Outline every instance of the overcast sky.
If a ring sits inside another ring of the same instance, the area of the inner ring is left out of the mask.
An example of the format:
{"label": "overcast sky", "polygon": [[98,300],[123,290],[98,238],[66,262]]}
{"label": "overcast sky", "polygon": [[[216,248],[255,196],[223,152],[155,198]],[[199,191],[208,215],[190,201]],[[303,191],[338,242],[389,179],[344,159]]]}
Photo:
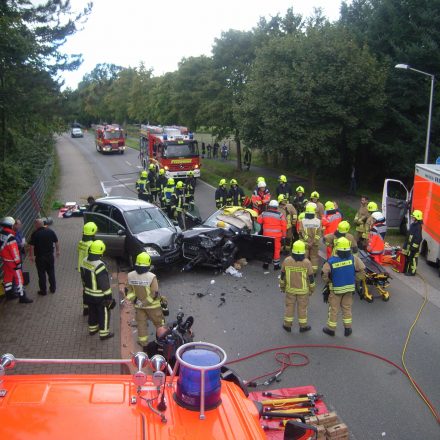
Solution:
{"label": "overcast sky", "polygon": [[[93,0],[94,5],[93,10],[82,30],[70,38],[64,47],[66,53],[82,53],[84,62],[77,71],[63,73],[66,85],[74,89],[85,73],[89,72],[99,63],[111,63],[127,67],[137,67],[142,60],[148,68],[153,68],[155,76],[176,70],[179,61],[184,57],[210,55],[214,39],[221,36],[221,32],[231,29],[248,30],[255,26],[261,16],[268,17],[278,14],[284,15],[288,7],[293,7],[295,12],[307,16],[312,14],[313,8],[320,7],[331,21],[338,19],[341,0],[170,0]],[[71,0],[73,10],[82,10],[88,0]]]}

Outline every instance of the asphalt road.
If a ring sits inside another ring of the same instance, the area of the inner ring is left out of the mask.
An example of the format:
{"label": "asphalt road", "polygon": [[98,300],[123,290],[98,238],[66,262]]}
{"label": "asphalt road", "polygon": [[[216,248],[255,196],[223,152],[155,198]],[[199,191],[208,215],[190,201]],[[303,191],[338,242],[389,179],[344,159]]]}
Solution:
{"label": "asphalt road", "polygon": [[[160,289],[170,300],[171,318],[180,310],[195,317],[195,339],[214,343],[225,349],[231,361],[271,347],[283,347],[276,351],[298,351],[309,356],[308,366],[286,369],[279,384],[272,384],[270,388],[298,386],[312,384],[324,395],[327,405],[336,411],[349,427],[353,440],[378,440],[440,439],[440,427],[405,377],[394,367],[376,358],[338,348],[354,348],[370,352],[387,358],[399,365],[406,334],[414,320],[423,299],[423,284],[421,280],[393,275],[390,301],[385,303],[378,299],[372,305],[355,298],[353,309],[353,336],[344,338],[341,322],[334,338],[324,335],[321,330],[326,321],[327,307],[321,300],[322,283],[319,278],[315,294],[310,298],[309,321],[313,331],[300,335],[295,327],[291,335],[282,330],[283,297],[278,288],[278,273],[271,270],[265,273],[258,262],[251,262],[243,270],[243,278],[238,278],[204,269],[182,274],[176,267],[159,274]],[[425,391],[436,407],[440,408],[440,294],[435,269],[428,273],[430,299],[415,328],[407,353],[407,366],[417,382]],[[134,183],[139,172],[137,151],[128,149],[125,154],[104,156],[96,152],[92,136],[86,134],[84,139],[71,139],[66,136],[64,140],[82,152],[91,164],[104,192],[110,195],[134,196]],[[272,353],[237,364],[233,366],[246,380],[278,368]],[[204,218],[214,210],[213,188],[200,181],[196,190],[196,202]],[[306,344],[331,344],[327,347],[314,348],[294,347]]]}

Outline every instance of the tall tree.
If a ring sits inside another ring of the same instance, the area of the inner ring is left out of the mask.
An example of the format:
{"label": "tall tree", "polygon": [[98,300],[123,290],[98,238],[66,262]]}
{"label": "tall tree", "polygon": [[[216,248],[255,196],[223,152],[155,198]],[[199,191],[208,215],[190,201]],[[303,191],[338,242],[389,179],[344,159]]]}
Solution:
{"label": "tall tree", "polygon": [[[383,129],[376,134],[376,142],[369,155],[380,163],[387,163],[386,169],[378,167],[382,175],[412,176],[415,162],[423,161],[427,121],[430,86],[429,78],[409,71],[395,70],[394,66],[399,63],[408,64],[419,70],[434,74],[440,72],[440,0],[354,0],[350,5],[344,2],[341,8],[341,24],[352,33],[360,44],[368,44],[371,50],[388,67],[388,79],[386,84],[387,104]],[[431,140],[434,153],[440,154],[440,145],[436,140],[440,131],[440,113],[438,109],[440,98],[437,93],[435,97]]]}
{"label": "tall tree", "polygon": [[[305,32],[271,39],[258,53],[243,102],[242,123],[249,143],[262,143],[269,149],[283,152],[297,166],[304,163],[308,169],[312,187],[315,183],[316,174],[319,169],[334,167],[341,163],[348,167],[361,148],[371,142],[373,133],[381,125],[381,113],[385,99],[383,91],[385,78],[384,70],[366,48],[361,48],[349,38],[347,33],[318,16],[308,22]],[[258,125],[253,128],[255,120]]]}

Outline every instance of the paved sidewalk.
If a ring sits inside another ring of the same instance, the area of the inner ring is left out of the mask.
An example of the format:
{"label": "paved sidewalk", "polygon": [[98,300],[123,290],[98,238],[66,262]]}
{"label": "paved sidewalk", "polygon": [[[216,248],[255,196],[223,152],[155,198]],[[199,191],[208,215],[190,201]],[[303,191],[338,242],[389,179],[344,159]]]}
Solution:
{"label": "paved sidewalk", "polygon": [[[115,338],[101,342],[98,335],[88,336],[87,318],[82,316],[82,288],[79,274],[76,270],[77,262],[76,245],[81,236],[83,218],[59,219],[55,211],[50,213],[54,219],[53,228],[59,238],[61,250],[61,256],[56,262],[57,292],[46,296],[37,296],[38,282],[35,266],[26,260],[24,266],[30,272],[31,283],[25,289],[34,302],[28,305],[4,301],[0,302],[0,353],[10,352],[17,357],[28,358],[120,358],[119,306],[113,310],[110,328],[115,334]],[[60,166],[60,185],[56,198],[61,201],[75,201],[83,203],[89,194],[97,196],[103,193],[92,168],[79,151],[64,137],[60,137],[57,144],[57,150]],[[120,367],[104,366],[43,366],[21,365],[16,368],[16,373],[90,373],[105,372],[120,373]],[[117,277],[113,277],[113,295],[118,300]]]}

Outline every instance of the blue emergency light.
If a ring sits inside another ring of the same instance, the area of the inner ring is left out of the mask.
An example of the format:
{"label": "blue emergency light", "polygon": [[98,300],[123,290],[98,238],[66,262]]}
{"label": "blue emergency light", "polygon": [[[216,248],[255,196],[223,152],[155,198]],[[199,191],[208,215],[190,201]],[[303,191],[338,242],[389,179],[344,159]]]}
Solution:
{"label": "blue emergency light", "polygon": [[191,131],[189,134],[189,139],[192,140],[193,138],[193,134]]}
{"label": "blue emergency light", "polygon": [[167,135],[165,132],[163,135],[163,140],[167,140]]}
{"label": "blue emergency light", "polygon": [[[186,408],[192,410],[199,410],[200,406],[202,389],[201,378],[201,371],[197,367],[209,367],[221,364],[221,359],[218,353],[204,348],[195,348],[187,351],[183,353],[182,358],[185,364],[193,366],[193,368],[181,364],[175,397],[177,403]],[[220,368],[204,371],[205,386],[204,384],[205,408],[207,410],[215,408],[221,403],[221,391]]]}

